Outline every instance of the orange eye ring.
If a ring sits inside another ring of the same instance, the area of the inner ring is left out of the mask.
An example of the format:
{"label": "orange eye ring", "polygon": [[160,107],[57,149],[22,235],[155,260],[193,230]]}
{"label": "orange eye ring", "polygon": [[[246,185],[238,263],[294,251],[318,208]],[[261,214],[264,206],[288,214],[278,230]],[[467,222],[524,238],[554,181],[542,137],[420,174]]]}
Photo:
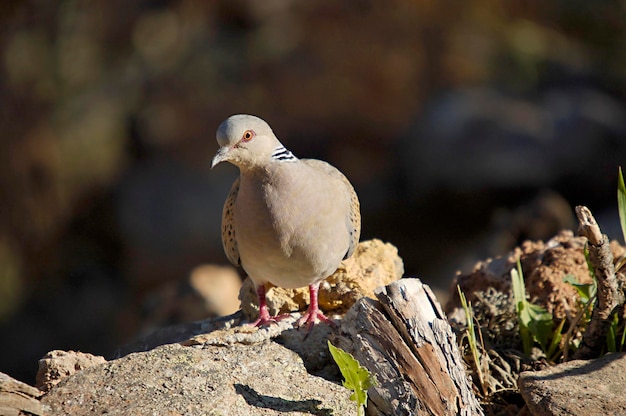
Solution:
{"label": "orange eye ring", "polygon": [[246,142],[250,141],[255,135],[255,134],[253,130],[248,130],[246,131],[245,131],[242,137],[241,141]]}

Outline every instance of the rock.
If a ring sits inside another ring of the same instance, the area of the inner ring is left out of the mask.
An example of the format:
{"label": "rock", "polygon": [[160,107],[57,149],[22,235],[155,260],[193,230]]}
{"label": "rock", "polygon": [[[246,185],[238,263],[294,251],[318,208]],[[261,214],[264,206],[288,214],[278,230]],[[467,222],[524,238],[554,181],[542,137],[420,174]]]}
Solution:
{"label": "rock", "polygon": [[[470,274],[458,274],[450,291],[451,296],[445,307],[449,322],[460,334],[464,334],[467,327],[466,316],[460,305],[456,284],[458,284],[473,307],[474,316],[481,328],[481,341],[489,346],[482,352],[481,362],[487,363],[488,371],[484,372],[488,381],[485,385],[492,397],[490,406],[498,410],[501,402],[512,406],[522,400],[513,398],[520,373],[529,367],[538,370],[547,363],[545,352],[538,348],[532,348],[529,354],[522,353],[522,341],[511,286],[511,270],[516,267],[516,260],[520,259],[528,298],[532,303],[544,307],[557,323],[566,318],[565,328],[569,326],[579,307],[579,297],[574,286],[563,281],[567,275],[572,275],[580,283],[590,283],[591,278],[584,254],[585,237],[575,237],[571,231],[562,231],[547,242],[539,241],[527,241],[504,257],[479,262]],[[610,248],[617,254],[624,250],[614,242]],[[577,331],[572,334],[573,339],[580,339],[581,333]]]}
{"label": "rock", "polygon": [[192,270],[190,277],[190,285],[204,300],[206,310],[209,316],[225,316],[236,312],[239,308],[238,294],[242,284],[241,279],[235,268],[229,266],[201,265]]}
{"label": "rock", "polygon": [[[548,312],[553,313],[555,320],[564,319],[567,310],[575,310],[578,297],[576,289],[570,284],[563,282],[565,275],[572,275],[581,283],[590,283],[591,281],[583,250],[586,239],[582,237],[575,237],[571,231],[562,231],[547,242],[539,241],[535,242],[527,241],[506,256],[477,263],[472,272],[468,274],[458,274],[453,282],[450,299],[444,308],[449,317],[456,317],[461,310],[456,285],[460,285],[469,302],[475,302],[475,292],[483,292],[492,287],[498,291],[509,294],[511,290],[510,270],[516,266],[516,260],[520,257],[522,266],[527,294],[531,302],[536,303],[546,308]],[[612,249],[619,252],[619,245],[611,244]]]}
{"label": "rock", "polygon": [[36,399],[43,393],[36,388],[14,379],[0,371],[0,415],[4,416],[33,415],[38,416],[43,414],[43,409],[41,403]]}
{"label": "rock", "polygon": [[244,317],[240,310],[234,314],[222,317],[212,318],[200,321],[187,322],[160,328],[146,335],[140,336],[127,344],[117,349],[114,358],[119,358],[134,352],[140,352],[149,350],[161,345],[183,342],[197,335],[209,333],[219,330],[227,329],[240,324]]}
{"label": "rock", "polygon": [[608,354],[600,358],[586,361],[582,360],[571,361],[551,367],[541,371],[527,372],[522,372],[518,382],[521,393],[532,416],[599,415],[626,415],[626,353]]}
{"label": "rock", "polygon": [[[438,95],[426,104],[419,121],[410,127],[402,143],[402,152],[398,164],[407,180],[407,194],[410,199],[423,197],[428,188],[439,187],[485,192],[490,189],[512,189],[539,188],[566,180],[593,195],[608,191],[609,186],[584,173],[591,170],[598,171],[610,170],[622,163],[617,156],[626,150],[626,143],[613,144],[603,138],[626,133],[626,125],[623,120],[626,114],[623,104],[598,88],[577,85],[559,86],[552,85],[535,91],[533,98],[510,94],[498,88],[480,86],[469,88],[455,88],[447,93]],[[594,108],[602,108],[605,114],[615,114],[601,121],[592,113]],[[533,172],[528,172],[528,166],[534,166]],[[594,159],[602,153],[602,160]],[[441,170],[442,165],[450,166]]]}
{"label": "rock", "polygon": [[[182,280],[174,280],[166,284],[160,285],[159,289],[153,289],[143,299],[141,307],[128,311],[127,320],[131,322],[142,322],[142,327],[135,333],[148,334],[175,322],[189,322],[201,320],[212,317],[226,316],[237,311],[239,307],[238,295],[242,282],[235,268],[230,266],[220,266],[208,264],[203,264],[192,269],[187,278]],[[172,341],[177,343],[181,339]]]}
{"label": "rock", "polygon": [[63,379],[77,372],[93,366],[106,362],[105,357],[80,352],[55,350],[47,353],[44,357],[39,360],[39,368],[36,377],[36,387],[45,392],[49,390]]}
{"label": "rock", "polygon": [[42,404],[49,407],[51,415],[60,414],[85,415],[89,414],[138,415],[167,414],[175,415],[190,414],[233,415],[231,416],[324,414],[355,415],[355,405],[349,400],[350,392],[339,385],[307,373],[301,359],[297,354],[274,342],[267,341],[250,345],[234,343],[227,346],[207,345],[184,346],[176,344],[162,346],[147,352],[136,353],[84,370],[65,379],[42,398]]}
{"label": "rock", "polygon": [[488,232],[484,240],[477,246],[472,245],[467,249],[481,258],[487,257],[480,253],[494,253],[501,254],[514,249],[520,243],[527,240],[535,241],[549,239],[563,230],[575,229],[578,224],[570,202],[561,195],[551,190],[541,190],[524,204],[508,210],[500,207],[494,212]]}
{"label": "rock", "polygon": [[[403,260],[398,256],[397,248],[389,243],[384,243],[377,239],[360,242],[352,257],[343,261],[336,272],[320,284],[319,295],[319,306],[326,313],[344,314],[362,296],[375,298],[374,289],[388,284],[401,278],[404,272]],[[308,288],[288,289],[276,287],[272,287],[267,291],[266,298],[271,315],[303,310],[307,307],[309,300]],[[256,289],[248,277],[240,291],[241,307],[247,319],[257,318],[258,312]]]}
{"label": "rock", "polygon": [[[41,402],[51,409],[51,414],[162,414],[164,408],[172,414],[222,414],[235,415],[331,414],[354,415],[357,407],[349,400],[350,392],[334,381],[339,379],[338,369],[330,358],[326,343],[331,333],[338,330],[330,325],[316,325],[310,332],[293,328],[298,314],[261,329],[240,325],[243,319],[243,311],[231,315],[164,328],[119,350],[122,357],[71,375],[52,387]],[[345,312],[359,297],[374,296],[374,289],[399,279],[403,272],[403,264],[394,246],[374,240],[359,244],[354,256],[342,264],[339,270],[322,285],[321,305],[326,311]],[[296,296],[294,291],[289,291],[300,303],[293,303],[288,310],[303,308],[308,301],[304,295]],[[242,306],[255,315],[256,295],[253,289],[247,302]],[[268,297],[272,300],[272,293],[280,294],[280,289],[274,288]],[[158,345],[167,341],[181,344]]]}
{"label": "rock", "polygon": [[[220,327],[217,319],[204,321],[204,327],[212,327],[216,329],[198,334],[182,342],[181,345],[207,345],[224,346],[237,343],[248,345],[273,340],[299,355],[309,373],[331,380],[339,380],[338,367],[329,359],[327,341],[331,335],[338,330],[330,325],[316,325],[309,331],[305,329],[295,329],[296,322],[301,315],[300,313],[294,313],[287,316],[272,325],[256,328],[249,325],[231,326],[236,322],[241,323],[241,312],[236,321],[220,321],[224,324]],[[341,320],[336,320],[335,323],[340,324]]]}

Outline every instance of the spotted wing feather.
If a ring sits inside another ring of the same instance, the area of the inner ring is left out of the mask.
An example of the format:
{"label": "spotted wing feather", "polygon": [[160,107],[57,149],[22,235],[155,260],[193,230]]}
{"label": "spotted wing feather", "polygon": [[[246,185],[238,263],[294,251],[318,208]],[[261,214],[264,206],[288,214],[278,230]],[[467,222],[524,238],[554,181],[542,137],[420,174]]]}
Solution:
{"label": "spotted wing feather", "polygon": [[234,224],[234,207],[236,203],[239,190],[240,178],[238,177],[233,184],[224,205],[222,215],[222,241],[224,250],[227,257],[232,264],[236,266],[240,266],[240,259]]}

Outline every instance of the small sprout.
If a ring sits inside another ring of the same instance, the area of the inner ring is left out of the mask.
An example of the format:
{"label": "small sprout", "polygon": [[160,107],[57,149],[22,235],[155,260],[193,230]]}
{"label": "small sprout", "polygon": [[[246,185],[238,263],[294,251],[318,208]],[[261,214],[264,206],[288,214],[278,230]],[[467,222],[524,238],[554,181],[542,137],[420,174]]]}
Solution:
{"label": "small sprout", "polygon": [[568,274],[563,279],[564,282],[572,285],[576,290],[579,296],[580,301],[583,305],[587,305],[590,300],[595,298],[595,296],[597,289],[597,283],[595,278],[592,283],[582,284],[584,283],[579,283],[574,275]]}
{"label": "small sprout", "polygon": [[[622,231],[625,243],[626,243],[626,187],[623,176],[621,166],[618,169],[618,190],[617,194],[618,204],[618,212]],[[622,328],[622,334],[621,339],[617,340],[617,333],[619,324],[619,320],[616,314],[612,324],[610,334],[612,333],[615,351],[623,351],[626,339],[626,327]],[[626,266],[626,257],[621,257],[616,261],[615,270],[617,273]],[[611,351],[610,347],[608,351]]]}
{"label": "small sprout", "polygon": [[328,340],[328,347],[335,362],[338,366],[344,378],[343,386],[353,391],[350,400],[356,402],[358,416],[362,416],[365,414],[364,410],[367,405],[367,391],[371,386],[376,385],[376,381],[370,372],[366,368],[361,366],[359,362],[350,354],[340,348],[333,346]]}
{"label": "small sprout", "polygon": [[[466,333],[470,349],[473,359],[479,381],[483,394],[487,395],[487,388],[482,368],[474,324],[474,316],[472,307],[470,302],[467,302],[466,298],[459,285],[457,287],[461,303],[464,310],[467,323]],[[486,371],[488,371],[487,367]]]}
{"label": "small sprout", "polygon": [[613,353],[618,352],[617,347],[617,334],[618,318],[617,314],[614,314],[611,324],[607,333],[607,351]]}
{"label": "small sprout", "polygon": [[517,269],[512,269],[511,274],[516,311],[523,345],[524,353],[529,356],[534,342],[538,342],[544,353],[548,351],[548,339],[553,333],[553,316],[542,307],[531,303],[526,299],[526,295],[522,270],[519,258],[517,261]]}
{"label": "small sprout", "polygon": [[562,352],[560,347],[561,345],[561,341],[563,337],[562,332],[566,319],[562,319],[561,322],[554,331],[552,335],[552,340],[549,347],[546,353],[547,359],[553,363],[556,359]]}
{"label": "small sprout", "polygon": [[585,242],[585,244],[583,248],[583,252],[590,276],[594,283],[594,286],[597,287],[595,277],[595,267],[592,262],[589,255],[588,242]]}

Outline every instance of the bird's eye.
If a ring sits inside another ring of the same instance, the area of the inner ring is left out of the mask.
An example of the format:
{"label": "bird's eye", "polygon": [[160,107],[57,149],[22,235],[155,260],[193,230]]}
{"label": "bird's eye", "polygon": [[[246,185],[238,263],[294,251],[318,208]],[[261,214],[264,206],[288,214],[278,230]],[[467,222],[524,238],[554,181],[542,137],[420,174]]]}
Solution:
{"label": "bird's eye", "polygon": [[250,130],[246,130],[248,131],[245,131],[242,137],[242,141],[246,142],[251,140],[254,136],[255,135],[254,131]]}

